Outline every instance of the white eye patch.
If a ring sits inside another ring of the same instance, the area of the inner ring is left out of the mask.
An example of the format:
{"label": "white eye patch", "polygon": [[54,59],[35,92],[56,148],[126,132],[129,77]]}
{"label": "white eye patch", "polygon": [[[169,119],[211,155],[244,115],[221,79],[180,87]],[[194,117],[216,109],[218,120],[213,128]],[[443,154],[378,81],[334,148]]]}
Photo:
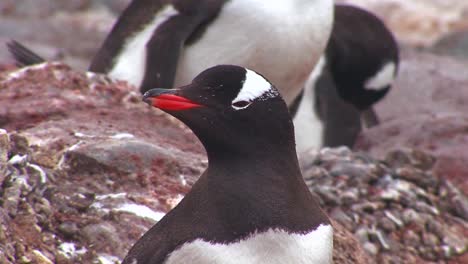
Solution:
{"label": "white eye patch", "polygon": [[278,92],[272,87],[272,84],[268,82],[265,78],[253,71],[246,69],[246,77],[242,87],[239,93],[236,98],[232,102],[232,107],[237,110],[244,109],[248,107],[253,101],[259,98],[265,99],[277,96]]}
{"label": "white eye patch", "polygon": [[395,63],[391,62],[390,62],[386,64],[376,73],[376,75],[366,81],[365,86],[366,89],[373,90],[379,90],[388,86],[392,84],[393,80],[394,80],[396,67]]}

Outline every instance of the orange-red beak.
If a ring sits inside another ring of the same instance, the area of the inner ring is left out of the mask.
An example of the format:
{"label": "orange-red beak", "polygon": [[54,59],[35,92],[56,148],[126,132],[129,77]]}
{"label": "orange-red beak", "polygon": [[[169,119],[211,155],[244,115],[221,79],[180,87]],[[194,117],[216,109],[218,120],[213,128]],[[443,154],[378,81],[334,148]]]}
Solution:
{"label": "orange-red beak", "polygon": [[181,90],[175,89],[162,89],[156,88],[158,89],[152,89],[147,92],[143,95],[143,101],[155,107],[159,108],[163,110],[175,111],[185,110],[204,106],[179,95],[175,95]]}

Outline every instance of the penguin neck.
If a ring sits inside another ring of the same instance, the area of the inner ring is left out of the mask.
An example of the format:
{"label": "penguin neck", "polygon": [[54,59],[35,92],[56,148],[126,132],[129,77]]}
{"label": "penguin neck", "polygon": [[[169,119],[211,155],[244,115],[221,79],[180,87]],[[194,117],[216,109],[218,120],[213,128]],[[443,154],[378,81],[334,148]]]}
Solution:
{"label": "penguin neck", "polygon": [[208,170],[213,177],[223,177],[222,181],[228,183],[232,181],[237,181],[242,182],[244,178],[246,184],[251,184],[256,181],[261,184],[271,182],[271,180],[278,181],[285,183],[292,180],[295,181],[302,180],[302,177],[294,144],[290,142],[280,142],[282,143],[274,142],[268,145],[264,142],[256,142],[249,147],[248,151],[243,147],[240,151],[238,148],[234,149],[230,149],[214,147],[210,147],[206,148],[208,156]]}

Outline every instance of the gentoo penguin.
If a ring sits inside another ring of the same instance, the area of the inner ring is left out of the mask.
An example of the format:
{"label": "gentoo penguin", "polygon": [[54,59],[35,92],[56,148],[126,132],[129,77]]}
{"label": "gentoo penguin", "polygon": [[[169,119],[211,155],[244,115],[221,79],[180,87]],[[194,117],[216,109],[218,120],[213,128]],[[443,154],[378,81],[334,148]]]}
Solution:
{"label": "gentoo penguin", "polygon": [[[367,11],[357,7],[349,5],[335,5],[336,18],[334,23],[331,37],[321,64],[324,68],[322,71],[326,70],[331,72],[338,94],[347,102],[351,103],[361,111],[372,111],[371,106],[383,98],[388,92],[397,73],[399,64],[399,50],[398,45],[392,33],[379,18]],[[378,120],[376,119],[368,125],[373,126]]]}
{"label": "gentoo penguin", "polygon": [[[299,105],[297,119],[301,122],[295,120],[295,124],[312,124],[302,119],[310,119],[310,117],[300,117],[301,109],[306,108],[304,113],[312,116],[323,121],[322,128],[325,146],[332,146],[343,145],[352,146],[361,127],[360,115],[367,128],[378,124],[378,119],[371,106],[377,102],[387,94],[396,75],[399,63],[399,52],[398,45],[393,35],[381,20],[369,12],[355,6],[340,4],[335,4],[335,18],[330,39],[325,52],[307,81],[304,91],[304,100],[299,96],[296,100],[295,105]],[[310,113],[309,108],[315,106],[315,113]],[[305,129],[300,128],[295,130],[302,133]],[[308,135],[296,136],[307,139]],[[337,111],[342,107],[343,111]]]}
{"label": "gentoo penguin", "polygon": [[287,263],[332,263],[333,231],[328,218],[320,208],[303,181],[295,150],[293,124],[286,105],[276,88],[261,75],[243,67],[228,65],[219,65],[206,70],[200,74],[188,85],[175,89],[151,89],[144,94],[144,100],[151,105],[161,109],[185,123],[201,141],[208,155],[208,167],[181,202],[137,241],[123,261],[124,264],[187,263],[268,263],[272,264]]}
{"label": "gentoo penguin", "polygon": [[140,88],[142,94],[152,87],[174,87],[190,82],[198,73],[207,68],[220,64],[235,64],[260,72],[275,84],[280,90],[285,101],[289,104],[297,97],[314,66],[325,48],[331,31],[333,16],[333,0],[194,0],[190,1],[176,0],[133,0],[121,15],[92,61],[89,70],[93,72],[105,73],[113,77],[126,80]]}

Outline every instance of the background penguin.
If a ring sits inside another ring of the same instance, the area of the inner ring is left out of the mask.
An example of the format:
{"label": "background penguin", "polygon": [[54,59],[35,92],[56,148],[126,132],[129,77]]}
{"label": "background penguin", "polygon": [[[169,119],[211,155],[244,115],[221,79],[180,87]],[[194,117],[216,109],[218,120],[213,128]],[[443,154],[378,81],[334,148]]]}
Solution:
{"label": "background penguin", "polygon": [[31,50],[20,43],[14,40],[11,41],[6,43],[8,49],[10,53],[11,53],[15,60],[16,65],[19,67],[23,67],[46,62],[46,59],[43,58]]}
{"label": "background penguin", "polygon": [[[331,36],[325,52],[307,82],[303,94],[298,97],[293,105],[299,108],[295,120],[298,144],[302,150],[312,147],[318,147],[321,141],[326,146],[332,147],[343,145],[352,147],[358,134],[362,130],[361,119],[368,128],[378,124],[378,118],[371,106],[377,102],[387,94],[396,75],[399,63],[398,45],[394,37],[381,20],[369,12],[354,6],[336,4],[335,9],[335,19]],[[322,139],[315,142],[307,142],[311,133],[321,131]],[[320,127],[310,128],[310,119],[317,119],[323,121],[320,123],[314,122]],[[313,113],[309,110],[313,108]]]}
{"label": "background penguin", "polygon": [[[280,90],[286,102],[290,104],[300,92],[310,72],[326,47],[331,30],[333,18],[333,0],[194,0],[190,1],[176,0],[133,0],[120,16],[92,61],[88,71],[106,74],[117,79],[123,79],[140,88],[142,93],[154,87],[171,87],[190,82],[196,74],[209,67],[220,64],[235,64],[253,69],[267,76]],[[20,66],[35,64],[46,61],[17,42],[13,41],[6,44]]]}
{"label": "background penguin", "polygon": [[159,0],[133,0],[122,14],[93,60],[89,69],[93,72],[105,73],[113,77],[126,80],[140,88],[142,93],[154,87],[169,87],[178,86],[190,82],[201,70],[220,64],[233,64],[252,69],[264,75],[278,87],[288,105],[297,97],[315,64],[325,49],[331,31],[333,16],[333,0],[197,0],[191,1],[173,0],[167,1]]}
{"label": "background penguin", "polygon": [[209,161],[207,169],[180,203],[136,242],[124,260],[123,264],[175,263],[331,263],[333,232],[329,221],[305,185],[300,170],[295,150],[293,125],[286,105],[276,89],[263,77],[253,71],[237,66],[224,65],[211,68],[201,73],[189,85],[176,89],[151,89],[144,96],[146,102],[165,111],[185,123],[198,137],[206,149]]}

